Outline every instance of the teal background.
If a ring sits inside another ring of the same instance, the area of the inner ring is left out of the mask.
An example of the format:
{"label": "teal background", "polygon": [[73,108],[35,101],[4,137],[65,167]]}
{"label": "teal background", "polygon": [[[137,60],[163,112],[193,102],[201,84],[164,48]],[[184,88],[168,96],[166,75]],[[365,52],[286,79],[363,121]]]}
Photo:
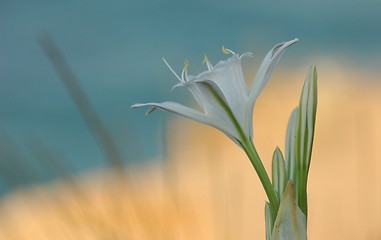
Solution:
{"label": "teal background", "polygon": [[18,186],[58,177],[29,148],[31,142],[42,144],[57,157],[68,172],[73,173],[106,166],[105,158],[86,126],[75,105],[38,44],[38,38],[44,34],[49,34],[60,48],[103,121],[115,138],[126,162],[139,162],[165,155],[166,148],[164,138],[167,119],[172,116],[158,112],[148,117],[144,117],[144,110],[131,110],[130,105],[139,102],[173,100],[186,103],[190,96],[182,90],[171,92],[171,88],[177,81],[163,63],[160,57],[165,57],[175,70],[180,72],[185,58],[191,62],[190,72],[196,73],[204,68],[201,61],[205,52],[213,63],[224,57],[219,49],[223,45],[237,52],[253,51],[255,58],[250,62],[257,66],[264,55],[274,44],[298,37],[301,41],[287,53],[281,64],[284,67],[318,65],[323,56],[330,56],[370,71],[379,71],[381,60],[381,13],[381,1],[334,0],[330,1],[221,1],[116,1],[73,1],[42,1],[0,0],[0,190],[4,192]]}

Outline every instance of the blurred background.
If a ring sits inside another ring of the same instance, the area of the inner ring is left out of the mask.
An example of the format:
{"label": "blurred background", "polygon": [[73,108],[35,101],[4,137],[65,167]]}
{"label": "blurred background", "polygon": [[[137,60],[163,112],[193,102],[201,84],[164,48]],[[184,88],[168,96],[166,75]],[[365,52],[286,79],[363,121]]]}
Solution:
{"label": "blurred background", "polygon": [[[308,230],[310,239],[381,239],[381,126],[381,81],[380,76],[381,56],[380,1],[333,0],[312,2],[296,1],[269,2],[243,1],[163,1],[133,0],[94,1],[0,0],[0,239],[264,239],[264,204],[266,197],[249,162],[238,147],[217,130],[159,111],[144,117],[145,109],[130,109],[131,105],[138,102],[174,100],[191,106],[195,103],[185,89],[170,90],[177,80],[160,59],[165,58],[177,72],[181,71],[185,59],[190,61],[190,73],[195,74],[207,68],[201,63],[205,52],[213,64],[226,57],[221,52],[222,45],[238,53],[253,52],[255,57],[243,60],[243,68],[249,85],[265,53],[275,44],[298,37],[301,41],[288,49],[256,105],[254,120],[255,143],[266,167],[270,173],[272,152],[277,145],[283,150],[288,117],[297,104],[305,76],[310,65],[316,64],[318,71],[319,98],[315,142],[309,182],[309,215]],[[50,36],[66,60],[62,61],[45,36]],[[54,69],[67,63],[70,69]],[[50,53],[50,60],[43,47]]]}

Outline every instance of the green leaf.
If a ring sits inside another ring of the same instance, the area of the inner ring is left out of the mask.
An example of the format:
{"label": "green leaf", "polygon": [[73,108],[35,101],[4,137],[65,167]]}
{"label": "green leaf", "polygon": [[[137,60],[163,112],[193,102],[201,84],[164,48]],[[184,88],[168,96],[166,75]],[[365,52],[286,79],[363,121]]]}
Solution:
{"label": "green leaf", "polygon": [[294,190],[294,186],[291,180],[287,185],[282,199],[280,205],[279,210],[277,215],[272,233],[271,240],[307,240],[306,221],[306,217],[297,205],[295,199]]}
{"label": "green leaf", "polygon": [[312,66],[309,71],[304,84],[299,104],[299,109],[298,113],[296,143],[295,153],[297,164],[297,179],[295,179],[297,197],[296,195],[297,203],[303,212],[307,217],[307,181],[312,151],[316,116],[317,100],[317,76],[316,67]]}
{"label": "green leaf", "polygon": [[287,181],[288,181],[286,173],[284,158],[282,153],[280,149],[277,147],[274,152],[273,156],[272,165],[272,183],[276,192],[277,192],[279,200],[280,199],[281,199],[283,195],[283,192],[285,188]]}
{"label": "green leaf", "polygon": [[271,240],[271,235],[275,218],[273,211],[269,203],[267,201],[265,204],[265,218],[266,236],[266,240]]}
{"label": "green leaf", "polygon": [[285,154],[286,168],[288,179],[294,181],[292,182],[296,183],[297,170],[296,163],[295,151],[296,137],[297,122],[298,114],[298,108],[295,108],[292,113],[289,119],[287,130],[286,139],[286,149]]}

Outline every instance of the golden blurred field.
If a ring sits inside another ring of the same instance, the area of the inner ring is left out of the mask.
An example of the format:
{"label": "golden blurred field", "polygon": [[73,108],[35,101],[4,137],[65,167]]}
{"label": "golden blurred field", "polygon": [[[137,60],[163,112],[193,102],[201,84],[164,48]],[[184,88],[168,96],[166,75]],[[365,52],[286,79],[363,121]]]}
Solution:
{"label": "golden blurred field", "polygon": [[[203,125],[175,117],[168,125],[168,159],[158,159],[155,164],[128,166],[126,172],[101,170],[80,176],[70,181],[59,181],[26,189],[21,189],[0,200],[0,239],[164,239],[264,239],[264,204],[266,197],[249,161],[238,147],[220,132]],[[379,77],[368,72],[352,72],[350,66],[339,66],[328,61],[322,66],[318,66],[319,77],[318,82],[319,95],[315,143],[309,179],[309,216],[308,227],[309,239],[341,239],[372,240],[381,239],[381,110],[381,85]],[[255,110],[254,127],[255,143],[266,168],[270,171],[272,153],[277,145],[283,150],[288,117],[297,103],[307,69],[294,69],[292,73],[285,71],[277,71],[259,99]]]}

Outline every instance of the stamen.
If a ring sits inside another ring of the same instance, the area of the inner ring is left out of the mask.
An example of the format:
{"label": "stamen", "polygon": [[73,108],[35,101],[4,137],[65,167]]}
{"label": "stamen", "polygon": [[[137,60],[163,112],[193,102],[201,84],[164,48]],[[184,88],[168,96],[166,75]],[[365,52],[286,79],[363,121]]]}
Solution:
{"label": "stamen", "polygon": [[181,77],[183,81],[188,81],[187,72],[187,68],[188,70],[189,64],[190,64],[188,60],[185,60],[184,62],[184,66]]}
{"label": "stamen", "polygon": [[162,59],[167,66],[170,70],[176,77],[176,78],[181,82],[185,81],[181,78],[179,76],[172,68],[165,59],[166,58],[162,58]]}
{"label": "stamen", "polygon": [[254,56],[253,53],[249,52],[246,52],[242,54],[238,57],[241,59],[244,57],[253,57]]}
{"label": "stamen", "polygon": [[186,70],[189,66],[190,62],[187,60],[185,60],[184,63],[184,67]]}
{"label": "stamen", "polygon": [[213,67],[208,58],[206,54],[204,54],[203,64],[204,62],[206,64],[209,71],[213,70]]}
{"label": "stamen", "polygon": [[233,50],[227,49],[225,48],[223,44],[222,47],[222,53],[227,55],[230,54],[235,54],[235,52],[231,51]]}
{"label": "stamen", "polygon": [[208,58],[206,53],[204,54],[203,63],[207,63],[208,62]]}

